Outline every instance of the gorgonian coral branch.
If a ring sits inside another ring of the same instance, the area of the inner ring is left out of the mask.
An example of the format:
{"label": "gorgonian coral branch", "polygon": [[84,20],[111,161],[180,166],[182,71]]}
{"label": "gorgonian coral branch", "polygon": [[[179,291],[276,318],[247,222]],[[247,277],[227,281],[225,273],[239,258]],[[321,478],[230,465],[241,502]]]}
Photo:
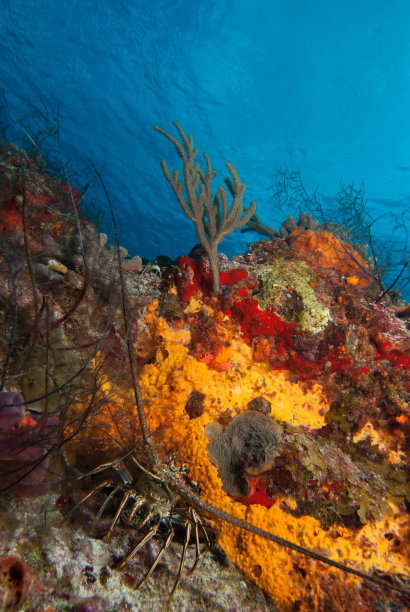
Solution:
{"label": "gorgonian coral branch", "polygon": [[244,210],[243,205],[243,197],[246,187],[242,182],[233,163],[225,163],[233,179],[225,178],[225,182],[233,198],[230,206],[225,186],[220,185],[214,196],[211,183],[216,174],[212,167],[209,157],[205,153],[206,171],[204,172],[194,160],[198,152],[193,146],[193,140],[191,134],[187,137],[178,123],[173,121],[180,135],[182,144],[170,133],[156,126],[153,128],[162,134],[173,143],[183,162],[184,183],[187,197],[183,193],[184,184],[179,179],[179,174],[177,170],[171,174],[165,161],[161,160],[161,166],[165,176],[172,187],[180,205],[187,217],[194,222],[199,240],[208,255],[213,279],[213,294],[218,296],[220,289],[220,284],[217,251],[219,245],[226,236],[247,224],[255,212],[256,204],[253,200],[248,209]]}

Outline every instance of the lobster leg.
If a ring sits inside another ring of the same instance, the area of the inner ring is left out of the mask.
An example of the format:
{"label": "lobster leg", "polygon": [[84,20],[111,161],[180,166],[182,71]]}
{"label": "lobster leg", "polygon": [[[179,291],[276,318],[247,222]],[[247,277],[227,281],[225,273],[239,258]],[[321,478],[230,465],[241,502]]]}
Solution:
{"label": "lobster leg", "polygon": [[184,566],[186,554],[187,547],[188,547],[191,535],[191,530],[192,528],[191,523],[188,518],[185,523],[185,535],[182,554],[178,571],[176,579],[173,587],[169,597],[171,599],[174,593],[178,586],[182,576],[182,571]]}
{"label": "lobster leg", "polygon": [[133,557],[145,544],[149,542],[156,533],[158,529],[159,524],[157,524],[150,529],[150,530],[140,541],[121,563],[118,565],[118,569],[122,569]]}
{"label": "lobster leg", "polygon": [[118,508],[114,518],[111,524],[107,533],[106,540],[108,544],[113,534],[113,531],[116,525],[117,524],[122,512],[129,499],[131,495],[131,491],[126,491],[122,500]]}
{"label": "lobster leg", "polygon": [[139,589],[148,579],[154,570],[166,551],[170,544],[175,534],[174,530],[171,527],[163,546],[146,574],[143,579],[138,585],[135,589]]}

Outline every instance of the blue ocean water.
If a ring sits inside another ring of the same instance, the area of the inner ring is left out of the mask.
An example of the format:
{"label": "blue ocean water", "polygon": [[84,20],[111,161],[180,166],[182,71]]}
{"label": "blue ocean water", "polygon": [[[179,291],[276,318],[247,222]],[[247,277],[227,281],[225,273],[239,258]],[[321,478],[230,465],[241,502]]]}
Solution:
{"label": "blue ocean water", "polygon": [[[105,0],[73,0],[69,3],[40,0],[4,0],[0,4],[0,86],[2,90],[1,119],[4,137],[23,144],[23,129],[34,135],[42,112],[52,118],[58,108],[62,149],[75,185],[92,181],[89,159],[101,171],[116,212],[121,241],[130,253],[152,258],[161,253],[174,257],[188,252],[196,240],[193,226],[184,216],[160,168],[160,160],[165,157],[172,169],[180,162],[171,144],[152,129],[153,123],[170,130],[175,118],[194,139],[195,146],[210,155],[220,183],[226,174],[225,161],[233,162],[246,185],[245,204],[256,199],[258,215],[264,223],[278,227],[285,216],[273,199],[274,174],[280,166],[300,170],[309,192],[316,188],[330,204],[341,183],[358,185],[364,181],[370,215],[379,221],[371,228],[382,242],[392,237],[400,254],[405,250],[406,232],[402,222],[410,205],[410,6],[407,0],[363,0],[334,2],[298,0]],[[230,255],[246,248],[246,243],[259,235],[236,233],[225,240],[222,249]],[[109,231],[108,217],[102,199],[102,228]],[[87,195],[91,203],[94,197],[91,188]]]}

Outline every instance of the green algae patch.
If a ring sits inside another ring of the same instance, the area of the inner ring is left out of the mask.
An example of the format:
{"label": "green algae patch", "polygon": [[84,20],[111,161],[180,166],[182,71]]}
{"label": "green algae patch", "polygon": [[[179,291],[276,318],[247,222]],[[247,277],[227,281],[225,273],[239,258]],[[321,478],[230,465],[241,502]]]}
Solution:
{"label": "green algae patch", "polygon": [[292,260],[280,259],[271,264],[266,265],[255,271],[256,276],[260,283],[260,290],[254,297],[258,302],[261,309],[270,307],[275,309],[276,313],[284,320],[288,322],[296,323],[301,330],[312,333],[322,332],[331,318],[329,308],[319,301],[313,289],[313,285],[317,283],[316,274],[308,264],[300,260]]}

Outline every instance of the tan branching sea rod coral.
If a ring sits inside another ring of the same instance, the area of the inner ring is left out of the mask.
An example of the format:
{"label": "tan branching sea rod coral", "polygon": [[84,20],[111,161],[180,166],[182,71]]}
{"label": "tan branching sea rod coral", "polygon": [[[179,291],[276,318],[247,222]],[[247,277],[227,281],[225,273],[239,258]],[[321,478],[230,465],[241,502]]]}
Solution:
{"label": "tan branching sea rod coral", "polygon": [[213,279],[213,295],[219,295],[220,285],[217,252],[218,246],[227,235],[247,224],[255,212],[256,203],[252,202],[247,210],[243,211],[243,197],[246,187],[241,181],[234,164],[225,163],[232,177],[233,181],[226,177],[225,182],[233,198],[230,208],[227,193],[224,187],[220,185],[217,193],[213,195],[211,183],[216,174],[212,167],[209,157],[205,153],[206,169],[205,174],[198,163],[194,161],[198,152],[198,148],[193,149],[193,140],[191,135],[186,136],[179,124],[173,121],[182,139],[182,144],[170,133],[156,126],[153,128],[168,138],[174,145],[183,162],[183,170],[187,199],[183,194],[183,184],[179,179],[178,169],[171,175],[166,163],[163,159],[161,165],[165,176],[171,185],[178,200],[185,214],[195,225],[198,237],[208,256]]}

